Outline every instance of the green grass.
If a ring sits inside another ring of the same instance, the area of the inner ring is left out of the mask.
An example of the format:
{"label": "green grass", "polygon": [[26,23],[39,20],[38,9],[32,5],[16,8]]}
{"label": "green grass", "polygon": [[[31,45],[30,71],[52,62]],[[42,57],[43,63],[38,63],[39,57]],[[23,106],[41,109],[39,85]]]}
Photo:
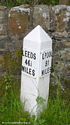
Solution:
{"label": "green grass", "polygon": [[[37,118],[34,116],[31,117],[29,113],[24,111],[24,105],[23,107],[20,101],[20,81],[16,80],[14,77],[9,74],[7,74],[2,78],[1,79],[0,84],[1,94],[0,92],[1,96],[0,113],[0,121],[2,125],[2,122],[10,122],[10,125],[11,125],[11,122],[22,122],[24,125],[24,123],[26,124],[30,123],[30,125],[70,125],[70,106],[67,102],[66,104],[66,100],[62,99],[59,95],[59,94],[54,98],[53,99],[50,97],[48,102],[48,106]],[[59,88],[61,87],[58,87],[57,92],[59,91],[60,92]],[[22,125],[20,123],[18,124]],[[60,97],[57,97],[58,96]]]}
{"label": "green grass", "polygon": [[[19,78],[18,80],[16,76],[20,75],[21,65],[21,60],[22,52],[18,50],[13,54],[14,53],[6,53],[5,57],[4,55],[4,59],[3,68],[5,69],[6,73],[3,77],[0,78],[0,123],[1,121],[0,125],[3,123],[6,125],[8,125],[4,122],[9,122],[9,125],[10,125],[11,125],[11,122],[16,122],[20,125],[21,125],[22,122],[24,124],[22,125],[26,124],[35,125],[70,125],[70,98],[70,92],[69,88],[67,88],[63,91],[62,92],[61,85],[61,80],[54,74],[56,73],[52,73],[52,77],[55,79],[56,85],[52,84],[50,84],[50,92],[49,96],[48,105],[46,109],[36,118],[35,116],[30,116],[30,114],[29,113],[24,111],[24,104],[23,107],[20,101],[20,87],[21,83]],[[36,101],[39,103],[43,104],[43,102],[42,98],[38,97]],[[66,79],[65,81],[68,86],[69,82],[68,79],[67,81]],[[16,125],[18,124],[16,123],[13,124]]]}
{"label": "green grass", "polygon": [[40,121],[44,120],[44,125],[67,125],[65,124],[69,125],[70,123],[70,119],[69,118],[70,114],[70,110],[69,107],[70,109],[69,105],[67,108],[65,105],[63,101],[61,100],[52,100],[54,101],[49,100],[48,108],[41,114],[40,119],[42,119],[38,121],[42,122]]}
{"label": "green grass", "polygon": [[7,2],[2,2],[4,1],[0,2],[1,6],[2,5],[9,7],[9,8],[15,6],[23,4],[31,4],[29,5],[34,4],[44,4],[51,5],[49,4],[54,5],[59,4],[59,0],[16,0],[14,1],[10,0],[5,1]]}
{"label": "green grass", "polygon": [[25,112],[24,111],[24,105],[23,107],[20,101],[20,96],[19,92],[20,94],[20,90],[19,85],[20,87],[19,82],[19,80],[18,82],[15,78],[14,80],[14,77],[8,74],[7,74],[0,80],[2,81],[2,85],[0,87],[2,88],[1,93],[2,91],[1,95],[1,99],[0,110],[0,120],[1,124],[3,122],[17,122],[22,121],[24,122],[29,121],[29,116],[30,118],[29,113]]}

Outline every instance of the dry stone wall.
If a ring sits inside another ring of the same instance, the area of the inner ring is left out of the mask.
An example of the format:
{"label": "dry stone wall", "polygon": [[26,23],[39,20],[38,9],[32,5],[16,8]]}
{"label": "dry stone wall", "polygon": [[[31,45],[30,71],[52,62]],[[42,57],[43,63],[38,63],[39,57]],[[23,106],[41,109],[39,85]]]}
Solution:
{"label": "dry stone wall", "polygon": [[[68,80],[70,80],[70,6],[62,5],[58,5],[51,7],[53,6],[41,5],[37,5],[33,7],[31,7],[28,5],[22,5],[20,6],[14,7],[9,10],[5,7],[0,7],[0,73],[2,69],[3,55],[6,51],[9,52],[14,52],[19,49],[20,50],[22,50],[22,44],[24,36],[34,28],[35,26],[40,25],[44,28],[47,33],[49,33],[50,36],[53,40],[53,68],[58,76]],[[1,72],[0,74],[2,74]]]}
{"label": "dry stone wall", "polygon": [[3,56],[5,52],[5,44],[7,41],[7,25],[8,19],[7,21],[8,17],[7,19],[8,13],[8,9],[4,6],[0,6],[0,76],[2,74],[3,70],[2,66],[4,61]]}

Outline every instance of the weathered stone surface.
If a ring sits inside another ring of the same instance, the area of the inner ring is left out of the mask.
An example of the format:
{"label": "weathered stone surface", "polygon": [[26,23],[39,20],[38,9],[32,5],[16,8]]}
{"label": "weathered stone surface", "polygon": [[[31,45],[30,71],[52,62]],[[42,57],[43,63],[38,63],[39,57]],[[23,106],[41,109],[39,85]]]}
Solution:
{"label": "weathered stone surface", "polygon": [[0,24],[0,35],[4,37],[4,35],[7,35],[7,25],[5,24]]}
{"label": "weathered stone surface", "polygon": [[6,51],[6,44],[8,41],[8,37],[2,37],[4,36],[1,37],[0,35],[0,75],[4,69],[3,68],[4,59],[4,55]]}
{"label": "weathered stone surface", "polygon": [[52,8],[53,12],[55,16],[54,15],[55,19],[55,24],[54,22],[55,28],[55,34],[59,34],[57,35],[61,36],[59,35],[63,36],[67,36],[68,34],[69,31],[70,33],[70,24],[69,26],[70,22],[70,6],[62,5],[58,5],[53,7]]}
{"label": "weathered stone surface", "polygon": [[30,13],[30,9],[29,6],[21,5],[23,6],[18,6],[11,9],[8,16],[8,28],[10,37],[14,36],[19,38],[23,37],[26,32],[27,32],[29,24]]}
{"label": "weathered stone surface", "polygon": [[7,17],[8,13],[8,9],[6,7],[2,6],[0,6],[0,36],[2,37],[3,35],[3,39],[5,35],[6,37],[7,33],[7,22],[8,24],[7,20],[8,18]]}
{"label": "weathered stone surface", "polygon": [[41,25],[46,31],[49,30],[50,26],[50,20],[49,11],[49,7],[46,5],[37,5],[34,7],[33,18],[33,23],[34,27],[38,25]]}
{"label": "weathered stone surface", "polygon": [[66,5],[70,5],[70,0],[59,0],[59,4],[61,4],[64,5],[62,4]]}
{"label": "weathered stone surface", "polygon": [[5,50],[9,52],[15,52],[17,50],[21,50],[22,48],[22,46],[23,40],[18,40],[15,36],[13,39],[9,38],[8,39],[8,40],[5,44]]}
{"label": "weathered stone surface", "polygon": [[[53,45],[53,65],[56,75],[59,76],[60,79],[62,79],[62,84],[64,89],[65,85],[67,88],[67,86],[70,87],[69,83],[70,77],[69,73],[70,75],[70,6],[60,5],[57,6],[54,6],[52,9],[54,13],[54,18],[55,16],[54,20],[55,18],[54,25],[55,29],[53,33],[52,31],[52,35],[54,36]],[[66,81],[67,81],[67,85],[66,86]]]}
{"label": "weathered stone surface", "polygon": [[[63,79],[62,82],[62,83],[65,87],[66,82],[65,84],[64,79],[67,80],[70,80],[70,38],[68,39],[66,39],[62,37],[62,38],[58,40],[59,39],[56,39],[53,47],[53,67],[57,77],[58,75],[60,79]],[[68,85],[69,87],[69,83],[68,81]]]}
{"label": "weathered stone surface", "polygon": [[4,68],[3,70],[3,66],[4,60],[5,49],[5,45],[7,41],[7,34],[8,36],[7,32],[7,28],[8,18],[7,19],[8,15],[8,9],[6,7],[2,6],[0,6],[0,76],[2,76]]}

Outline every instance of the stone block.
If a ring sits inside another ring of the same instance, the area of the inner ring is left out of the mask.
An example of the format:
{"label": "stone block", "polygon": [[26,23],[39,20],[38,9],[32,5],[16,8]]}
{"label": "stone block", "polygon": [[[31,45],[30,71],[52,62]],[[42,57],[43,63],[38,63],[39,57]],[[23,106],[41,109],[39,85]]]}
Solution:
{"label": "stone block", "polygon": [[54,49],[53,54],[53,63],[54,71],[55,71],[57,76],[58,76],[62,79],[63,78],[64,80],[64,78],[68,80],[69,78],[70,80],[70,74],[69,76],[70,72],[70,38],[67,39],[66,37],[66,39],[62,37],[60,40],[55,40],[54,46],[53,49],[54,47],[53,51]]}
{"label": "stone block", "polygon": [[1,36],[4,35],[2,36],[7,35],[7,24],[0,24],[0,36]]}
{"label": "stone block", "polygon": [[7,21],[8,17],[7,19],[8,12],[8,9],[6,7],[2,6],[0,6],[0,37],[4,36],[4,38],[7,34]]}
{"label": "stone block", "polygon": [[62,5],[57,5],[53,7],[52,6],[52,10],[55,15],[54,17],[55,21],[54,26],[55,24],[55,35],[56,33],[60,36],[61,35],[62,36],[66,36],[69,31],[70,33],[70,6]]}
{"label": "stone block", "polygon": [[69,5],[70,4],[70,0],[59,0],[59,4],[65,5]]}
{"label": "stone block", "polygon": [[50,21],[49,8],[47,5],[37,5],[34,7],[33,18],[33,23],[34,27],[38,25],[41,25],[46,31],[49,30],[50,26]]}
{"label": "stone block", "polygon": [[27,32],[29,24],[30,14],[30,10],[29,6],[25,5],[21,6],[14,7],[9,11],[8,20],[8,28],[10,37],[14,36],[19,38],[23,37],[26,32]]}

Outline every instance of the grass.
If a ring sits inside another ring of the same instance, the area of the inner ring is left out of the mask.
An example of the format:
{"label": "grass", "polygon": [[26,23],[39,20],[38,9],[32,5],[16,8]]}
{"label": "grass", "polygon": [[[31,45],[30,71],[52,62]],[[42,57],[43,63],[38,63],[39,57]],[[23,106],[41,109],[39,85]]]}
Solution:
{"label": "grass", "polygon": [[2,80],[1,78],[2,84],[2,86],[1,85],[0,87],[2,87],[1,100],[0,109],[0,119],[1,123],[4,122],[14,122],[25,121],[23,122],[29,121],[29,114],[26,112],[24,112],[24,105],[23,108],[21,102],[20,104],[20,100],[19,91],[20,93],[19,85],[19,81],[15,81],[17,80],[13,78],[15,77],[10,76],[12,75],[6,74]]}
{"label": "grass", "polygon": [[[58,93],[56,97],[52,99],[53,98],[49,98],[48,105],[48,106],[37,118],[34,116],[31,117],[29,113],[24,111],[24,105],[23,107],[20,101],[20,81],[16,80],[14,77],[9,74],[7,74],[2,78],[1,79],[0,83],[1,91],[1,96],[0,113],[0,120],[1,124],[5,122],[9,122],[10,125],[11,125],[11,122],[14,122],[14,125],[16,121],[17,122],[21,125],[19,122],[22,122],[23,125],[25,124],[29,124],[30,122],[30,125],[70,125],[70,117],[69,119],[70,113],[70,104],[69,106],[68,102],[66,106],[66,101],[60,97]],[[59,88],[61,87],[58,87],[57,92],[59,91],[60,92]],[[59,96],[59,99],[58,97]]]}
{"label": "grass", "polygon": [[14,0],[16,1],[11,0],[8,0],[5,2],[6,1],[2,2],[4,1],[0,2],[0,4],[8,7],[11,8],[11,7],[23,4],[31,4],[29,5],[36,4],[44,4],[51,5],[49,4],[54,5],[55,5],[59,4],[59,0]]}
{"label": "grass", "polygon": [[47,125],[64,125],[68,124],[66,125],[70,124],[69,115],[70,117],[69,113],[70,115],[69,107],[66,107],[63,101],[61,100],[57,100],[57,99],[53,101],[49,100],[49,102],[47,110],[45,110],[42,114],[40,118],[41,118],[42,121],[44,119],[45,120],[45,124],[43,125],[46,125],[47,122]]}
{"label": "grass", "polygon": [[[14,123],[12,124],[16,125],[19,124],[19,125],[23,124],[38,125],[70,125],[70,98],[69,100],[70,94],[70,90],[68,88],[63,91],[62,92],[61,86],[61,82],[59,78],[53,73],[52,76],[55,80],[53,80],[57,83],[56,85],[52,84],[50,84],[50,92],[49,96],[48,105],[46,109],[36,118],[35,116],[30,116],[30,114],[29,113],[24,111],[24,104],[23,107],[20,101],[20,79],[17,79],[16,76],[17,74],[17,76],[21,73],[19,72],[21,69],[21,60],[22,52],[18,50],[14,54],[12,53],[6,54],[4,57],[4,62],[3,66],[6,72],[5,75],[0,78],[0,124],[7,125],[11,125],[13,121]],[[42,103],[43,101],[39,96],[36,101],[39,103]],[[65,80],[66,84],[67,84],[70,82],[67,80]],[[6,122],[8,123],[5,123]]]}

